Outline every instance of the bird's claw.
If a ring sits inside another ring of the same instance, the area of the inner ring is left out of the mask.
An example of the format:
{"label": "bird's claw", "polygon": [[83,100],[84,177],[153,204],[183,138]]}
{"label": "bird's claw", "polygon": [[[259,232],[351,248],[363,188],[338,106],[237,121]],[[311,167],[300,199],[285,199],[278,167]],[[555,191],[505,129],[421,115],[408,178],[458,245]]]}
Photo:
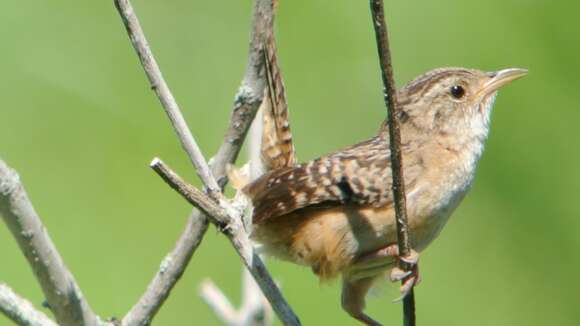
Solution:
{"label": "bird's claw", "polygon": [[419,255],[415,250],[411,249],[408,255],[404,256],[399,256],[398,259],[410,265],[415,266],[418,264],[419,259]]}
{"label": "bird's claw", "polygon": [[397,266],[392,268],[390,275],[390,280],[394,282],[399,281],[403,281],[400,290],[401,296],[392,302],[399,302],[403,300],[410,292],[414,286],[420,283],[421,279],[419,275],[418,266],[419,255],[416,251],[412,250],[409,254],[403,257],[403,256],[398,257],[399,260],[406,263],[410,266],[410,270],[404,270]]}
{"label": "bird's claw", "polygon": [[390,277],[389,277],[392,282],[402,281],[403,280],[407,277],[412,274],[412,271],[406,271],[398,267],[393,267],[390,274]]}

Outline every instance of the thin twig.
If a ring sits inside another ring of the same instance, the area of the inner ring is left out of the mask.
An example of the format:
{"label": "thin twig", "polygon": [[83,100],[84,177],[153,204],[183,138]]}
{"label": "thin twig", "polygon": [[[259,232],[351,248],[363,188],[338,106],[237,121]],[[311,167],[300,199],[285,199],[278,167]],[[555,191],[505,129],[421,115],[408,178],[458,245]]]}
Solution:
{"label": "thin twig", "polygon": [[184,197],[188,202],[208,216],[219,228],[224,228],[229,227],[230,219],[226,210],[218,205],[202,191],[198,189],[186,182],[163,162],[160,159],[156,158],[151,162],[150,166],[168,185]]}
{"label": "thin twig", "polygon": [[13,236],[18,243],[21,250],[27,259],[45,295],[50,308],[59,324],[64,325],[86,325],[90,326],[97,325],[98,319],[83,296],[74,278],[65,265],[59,253],[50,238],[21,183],[17,173],[0,160],[0,213]]}
{"label": "thin twig", "polygon": [[165,257],[161,263],[157,273],[138,302],[131,309],[122,320],[122,324],[127,326],[132,325],[139,326],[149,325],[156,314],[169,295],[174,286],[183,274],[194,253],[201,241],[208,227],[208,219],[198,211],[194,210],[188,219],[185,228],[175,246],[173,250]]}
{"label": "thin twig", "polygon": [[[383,0],[370,0],[371,11],[381,69],[381,74],[384,87],[384,98],[388,111],[388,119],[392,173],[393,177],[393,189],[395,206],[399,253],[402,257],[410,254],[411,247],[407,219],[405,190],[402,163],[402,158],[400,146],[400,134],[396,93],[389,43],[387,28],[384,16],[384,11]],[[404,307],[404,325],[409,326],[415,325],[415,315],[414,292],[412,288],[409,294],[403,299]],[[407,270],[410,268],[401,260],[402,268]]]}
{"label": "thin twig", "polygon": [[216,167],[214,173],[220,184],[224,184],[225,179],[218,176],[224,176],[227,164],[235,161],[239,153],[242,144],[264,96],[264,90],[266,83],[263,67],[264,66],[262,50],[264,41],[267,33],[273,33],[274,5],[275,0],[255,0],[247,67],[238,92],[235,97],[234,106],[231,118],[231,122],[225,135],[225,141],[220,148],[216,156],[212,160],[212,165]]}
{"label": "thin twig", "polygon": [[138,55],[145,72],[150,82],[152,88],[159,99],[173,126],[183,147],[194,166],[196,171],[212,196],[221,192],[219,187],[210,170],[196,142],[191,133],[175,99],[163,77],[159,67],[148,44],[138,19],[131,4],[128,0],[115,0],[115,4],[120,14],[133,46]]}
{"label": "thin twig", "polygon": [[189,202],[197,206],[205,212],[212,222],[219,226],[222,221],[230,219],[227,226],[221,230],[228,238],[246,266],[258,284],[280,319],[286,325],[300,325],[298,318],[283,297],[279,289],[272,279],[270,275],[262,261],[255,251],[241,222],[241,212],[237,212],[239,216],[231,216],[237,211],[226,202],[220,202],[219,205],[199,195],[203,193],[187,183],[168,167],[160,160],[154,160],[151,166],[166,182]]}
{"label": "thin twig", "polygon": [[[272,29],[273,12],[271,0],[255,0],[247,67],[238,92],[235,97],[234,106],[229,125],[222,144],[210,164],[213,174],[221,187],[225,186],[227,179],[225,172],[227,164],[233,163],[236,159],[250,125],[262,100],[265,82],[261,70],[262,64],[261,46],[265,31]],[[195,209],[189,218],[185,228],[171,253],[167,255],[159,270],[140,299],[123,318],[122,325],[148,325],[162,305],[181,276],[207,230],[208,218]],[[130,38],[145,41],[144,37],[136,37],[131,34],[138,32],[142,33],[141,27],[136,30],[127,28]],[[128,8],[125,2],[116,2],[118,8]],[[129,20],[124,11],[120,11],[121,16],[128,24]],[[138,21],[133,19],[134,24]],[[134,15],[132,9],[130,13]]]}
{"label": "thin twig", "polygon": [[19,296],[10,288],[7,285],[0,283],[0,312],[1,312],[15,323],[22,326],[57,326],[57,324],[43,313],[38,310],[27,300]]}

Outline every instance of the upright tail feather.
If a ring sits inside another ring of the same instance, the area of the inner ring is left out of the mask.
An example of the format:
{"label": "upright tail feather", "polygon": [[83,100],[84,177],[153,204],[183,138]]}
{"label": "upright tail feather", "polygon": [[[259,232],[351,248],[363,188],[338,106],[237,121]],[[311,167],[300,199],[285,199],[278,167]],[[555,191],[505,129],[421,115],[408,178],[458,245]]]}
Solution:
{"label": "upright tail feather", "polygon": [[267,86],[261,108],[263,115],[263,125],[261,155],[266,169],[270,170],[296,165],[295,149],[293,144],[288,115],[288,106],[286,98],[285,90],[277,59],[275,40],[272,34],[267,39],[263,50],[267,82]]}

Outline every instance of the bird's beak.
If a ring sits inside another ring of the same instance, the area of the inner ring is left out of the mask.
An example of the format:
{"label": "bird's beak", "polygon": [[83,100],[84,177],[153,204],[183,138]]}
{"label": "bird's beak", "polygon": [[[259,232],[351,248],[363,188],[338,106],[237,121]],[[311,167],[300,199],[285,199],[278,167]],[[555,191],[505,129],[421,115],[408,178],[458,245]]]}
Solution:
{"label": "bird's beak", "polygon": [[502,86],[507,84],[526,75],[529,71],[527,69],[515,68],[508,68],[510,69],[505,69],[495,72],[488,73],[489,79],[485,82],[480,90],[478,95],[483,94],[487,95],[492,93],[497,90]]}

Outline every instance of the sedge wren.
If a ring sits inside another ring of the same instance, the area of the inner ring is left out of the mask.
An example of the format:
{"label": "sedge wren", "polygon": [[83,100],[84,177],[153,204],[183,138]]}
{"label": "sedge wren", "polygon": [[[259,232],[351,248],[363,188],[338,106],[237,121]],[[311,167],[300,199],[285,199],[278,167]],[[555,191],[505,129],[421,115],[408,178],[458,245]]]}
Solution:
{"label": "sedge wren", "polygon": [[[377,135],[360,143],[302,164],[296,164],[287,115],[284,91],[276,62],[272,55],[265,60],[268,79],[267,105],[263,105],[264,124],[262,158],[270,170],[255,181],[246,184],[238,179],[237,186],[251,201],[254,207],[252,238],[259,243],[265,253],[284,260],[309,267],[323,280],[342,276],[342,306],[351,316],[368,325],[381,325],[363,313],[366,294],[375,281],[388,274],[391,280],[405,280],[400,290],[404,296],[418,281],[417,263],[418,253],[425,249],[440,232],[451,214],[469,190],[488,135],[492,107],[498,88],[525,75],[527,71],[523,69],[507,69],[491,72],[460,68],[439,68],[423,74],[398,91],[400,130],[408,214],[409,231],[413,252],[409,257],[399,257],[393,200],[388,128],[384,121]],[[412,272],[403,272],[396,267],[398,258],[415,265]]]}

